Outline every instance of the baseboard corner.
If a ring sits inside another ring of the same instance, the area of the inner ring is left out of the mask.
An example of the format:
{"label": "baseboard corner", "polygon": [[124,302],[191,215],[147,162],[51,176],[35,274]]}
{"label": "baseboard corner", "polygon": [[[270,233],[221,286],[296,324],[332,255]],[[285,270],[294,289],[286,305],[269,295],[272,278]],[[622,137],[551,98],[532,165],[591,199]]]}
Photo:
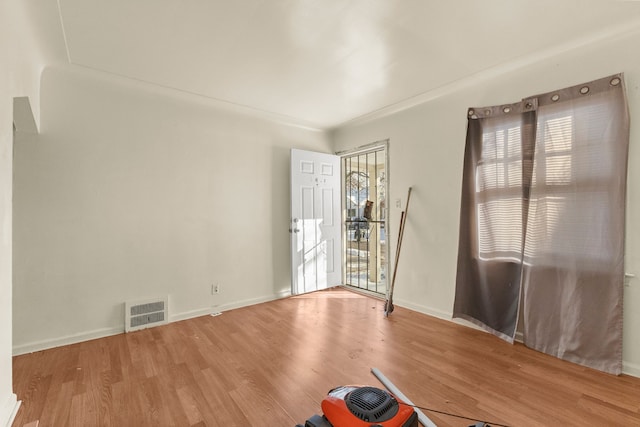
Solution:
{"label": "baseboard corner", "polygon": [[0,426],[11,427],[13,422],[15,419],[22,401],[17,400],[16,394],[10,393],[4,405],[0,409]]}
{"label": "baseboard corner", "polygon": [[622,373],[628,375],[640,378],[640,364],[637,364],[629,362],[624,362],[623,360],[623,368]]}

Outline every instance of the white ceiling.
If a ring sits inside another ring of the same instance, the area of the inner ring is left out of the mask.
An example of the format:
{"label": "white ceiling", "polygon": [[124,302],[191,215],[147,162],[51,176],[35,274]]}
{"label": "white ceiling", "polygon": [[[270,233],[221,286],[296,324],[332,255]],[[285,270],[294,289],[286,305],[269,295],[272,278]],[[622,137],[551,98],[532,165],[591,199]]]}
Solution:
{"label": "white ceiling", "polygon": [[375,111],[384,109],[486,70],[562,45],[577,43],[595,34],[610,33],[636,25],[640,16],[640,2],[564,0],[227,0],[58,0],[68,59],[70,63],[287,117],[298,123],[321,128],[331,128]]}

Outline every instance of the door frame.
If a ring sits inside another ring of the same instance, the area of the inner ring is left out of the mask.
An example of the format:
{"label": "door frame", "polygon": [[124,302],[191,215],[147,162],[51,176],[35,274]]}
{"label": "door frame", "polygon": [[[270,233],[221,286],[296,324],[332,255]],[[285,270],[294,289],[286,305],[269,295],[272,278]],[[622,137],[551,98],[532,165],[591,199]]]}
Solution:
{"label": "door frame", "polygon": [[[342,229],[344,229],[346,223],[345,188],[345,174],[346,174],[344,162],[345,158],[377,151],[384,150],[385,168],[386,175],[385,190],[386,197],[385,226],[385,233],[387,241],[387,254],[384,265],[387,273],[385,276],[385,292],[388,296],[390,283],[389,279],[390,269],[390,237],[392,234],[390,228],[392,212],[389,204],[391,199],[389,191],[390,187],[390,166],[389,155],[390,139],[385,139],[350,149],[336,152],[336,155],[340,157],[341,173],[341,197]],[[342,284],[346,286],[346,247],[347,243],[343,232],[341,255]],[[380,293],[353,287],[354,290],[369,294],[380,297]]]}

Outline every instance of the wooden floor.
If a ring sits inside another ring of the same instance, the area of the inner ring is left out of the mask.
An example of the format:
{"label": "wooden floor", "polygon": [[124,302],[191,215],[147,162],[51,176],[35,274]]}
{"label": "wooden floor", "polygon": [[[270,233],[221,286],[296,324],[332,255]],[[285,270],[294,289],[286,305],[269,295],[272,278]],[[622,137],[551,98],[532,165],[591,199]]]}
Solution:
{"label": "wooden floor", "polygon": [[[383,387],[369,371],[376,366],[417,405],[512,426],[640,426],[640,379],[627,376],[616,377],[559,360],[518,345],[511,345],[484,333],[397,307],[389,319],[383,317],[383,302],[342,290],[331,290],[272,302],[226,312],[216,317],[206,316],[141,331],[14,357],[14,389],[22,403],[13,426],[91,426],[263,426],[292,427],[320,411],[320,403],[328,390],[338,385],[363,384]],[[471,421],[425,412],[439,426],[469,426]]]}

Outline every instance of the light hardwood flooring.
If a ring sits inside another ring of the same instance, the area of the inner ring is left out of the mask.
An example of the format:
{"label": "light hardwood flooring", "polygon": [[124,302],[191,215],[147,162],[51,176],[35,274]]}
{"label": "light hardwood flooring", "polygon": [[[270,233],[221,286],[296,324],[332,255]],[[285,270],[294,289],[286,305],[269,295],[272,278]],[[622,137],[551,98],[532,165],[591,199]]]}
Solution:
{"label": "light hardwood flooring", "polygon": [[[158,327],[14,357],[14,389],[22,403],[13,427],[34,426],[262,426],[292,427],[320,411],[320,403],[330,389],[339,385],[362,384],[384,388],[370,372],[372,366],[379,369],[417,405],[512,426],[640,426],[640,379],[624,375],[617,377],[565,362],[518,345],[510,345],[486,333],[397,307],[389,318],[383,318],[383,301],[339,289],[334,289],[233,310],[216,317],[206,316]],[[471,421],[425,412],[439,426],[469,426]]]}

